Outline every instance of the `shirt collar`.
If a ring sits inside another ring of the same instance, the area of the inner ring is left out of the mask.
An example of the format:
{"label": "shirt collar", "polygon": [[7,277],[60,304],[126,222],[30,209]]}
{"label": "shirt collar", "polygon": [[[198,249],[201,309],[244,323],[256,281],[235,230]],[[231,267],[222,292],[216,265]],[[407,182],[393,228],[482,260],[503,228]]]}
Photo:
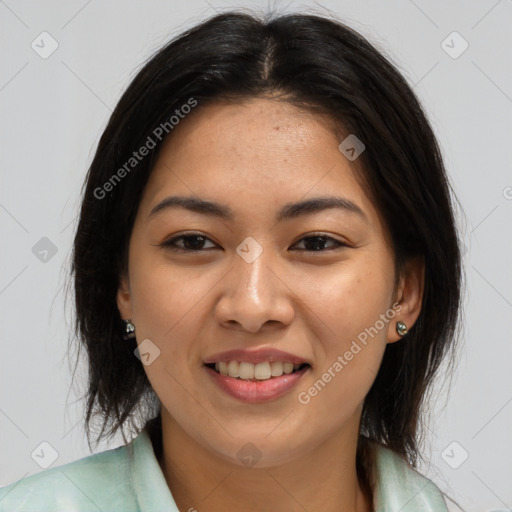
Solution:
{"label": "shirt collar", "polygon": [[373,497],[375,512],[389,512],[393,511],[410,512],[448,512],[445,501],[441,493],[434,483],[410,467],[408,463],[390,449],[375,443],[376,456],[375,461],[375,482],[373,490],[374,498]]}
{"label": "shirt collar", "polygon": [[[411,468],[404,460],[391,450],[381,445],[375,443],[376,454],[375,459],[373,495],[374,508],[376,512],[448,512],[445,502],[440,492],[433,482]],[[128,446],[130,457],[132,483],[138,503],[141,512],[154,512],[158,511],[179,512],[154,452],[149,433],[144,429]]]}
{"label": "shirt collar", "polygon": [[150,437],[145,429],[128,445],[130,450],[131,475],[133,488],[138,502],[140,512],[179,512],[154,452]]}

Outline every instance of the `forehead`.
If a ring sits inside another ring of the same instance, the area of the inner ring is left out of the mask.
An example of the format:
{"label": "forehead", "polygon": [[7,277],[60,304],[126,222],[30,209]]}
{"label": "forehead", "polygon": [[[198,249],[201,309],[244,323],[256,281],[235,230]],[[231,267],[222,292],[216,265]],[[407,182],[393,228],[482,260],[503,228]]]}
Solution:
{"label": "forehead", "polygon": [[354,161],[350,163],[338,149],[340,141],[333,128],[333,123],[325,117],[303,111],[286,102],[259,98],[236,103],[217,103],[198,107],[177,125],[162,147],[146,188],[142,206],[147,212],[156,202],[173,193],[192,195],[229,203],[233,210],[248,213],[251,206],[277,209],[280,204],[318,195],[334,194],[348,197],[365,211],[369,218],[376,214],[360,183]]}

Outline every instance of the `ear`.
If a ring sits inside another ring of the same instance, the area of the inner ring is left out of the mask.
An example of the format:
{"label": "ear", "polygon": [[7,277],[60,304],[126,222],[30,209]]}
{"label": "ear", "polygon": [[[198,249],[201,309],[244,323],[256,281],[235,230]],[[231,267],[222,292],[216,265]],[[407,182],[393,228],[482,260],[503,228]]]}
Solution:
{"label": "ear", "polygon": [[396,326],[398,321],[403,322],[409,331],[416,321],[421,311],[422,301],[424,286],[424,275],[425,267],[423,259],[418,257],[410,260],[406,263],[404,271],[399,280],[395,303],[397,304],[396,309],[397,312],[395,316],[389,323],[387,337],[388,343],[393,343],[403,338],[397,333]]}
{"label": "ear", "polygon": [[132,318],[132,312],[131,297],[128,276],[124,274],[120,276],[119,285],[117,295],[117,304],[120,315],[122,319],[127,320]]}

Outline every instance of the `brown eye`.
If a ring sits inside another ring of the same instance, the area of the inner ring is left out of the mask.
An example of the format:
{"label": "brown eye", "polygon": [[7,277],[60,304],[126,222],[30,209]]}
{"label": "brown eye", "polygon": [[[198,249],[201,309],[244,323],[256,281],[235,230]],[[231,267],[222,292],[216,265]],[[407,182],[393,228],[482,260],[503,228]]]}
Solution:
{"label": "brown eye", "polygon": [[188,235],[181,235],[166,241],[159,245],[165,248],[176,251],[191,252],[207,250],[212,248],[205,248],[204,245],[208,242],[214,243],[210,239],[202,235],[198,234],[190,234]]}
{"label": "brown eye", "polygon": [[[170,239],[159,245],[163,247],[174,251],[189,252],[202,252],[215,248],[215,244],[207,237],[201,234],[184,234]],[[330,251],[347,246],[347,245],[329,236],[323,235],[316,235],[302,238],[298,243],[294,244],[294,248],[302,242],[304,248],[292,249],[293,250],[312,252],[325,252]],[[213,247],[204,247],[209,243],[213,244]]]}
{"label": "brown eye", "polygon": [[[304,242],[305,249],[297,249],[300,250],[305,250],[311,252],[324,252],[336,249],[342,247],[346,247],[347,245],[331,237],[323,235],[317,235],[313,236],[305,237],[298,242],[300,243]],[[334,242],[334,246],[329,247],[325,248],[325,244]]]}

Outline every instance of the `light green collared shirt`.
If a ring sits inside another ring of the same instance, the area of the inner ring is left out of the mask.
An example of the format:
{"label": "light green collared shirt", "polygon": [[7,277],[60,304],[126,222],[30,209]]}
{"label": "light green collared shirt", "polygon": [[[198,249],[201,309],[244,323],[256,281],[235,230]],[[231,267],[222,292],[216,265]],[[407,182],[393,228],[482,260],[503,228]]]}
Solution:
{"label": "light green collared shirt", "polygon": [[[148,432],[144,430],[127,445],[86,457],[59,467],[48,469],[20,480],[0,489],[0,512],[179,512],[157,460]],[[377,445],[375,475],[377,484],[373,487],[375,512],[447,512],[445,501],[435,484],[414,470],[402,459],[389,449]],[[194,511],[194,503],[186,512]]]}

